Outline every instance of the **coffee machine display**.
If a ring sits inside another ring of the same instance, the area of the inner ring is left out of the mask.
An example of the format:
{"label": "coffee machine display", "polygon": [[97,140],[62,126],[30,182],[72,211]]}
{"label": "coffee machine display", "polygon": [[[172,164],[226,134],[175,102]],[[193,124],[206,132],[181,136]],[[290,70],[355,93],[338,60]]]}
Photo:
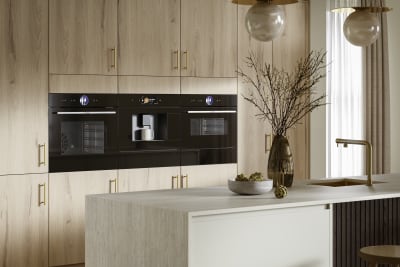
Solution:
{"label": "coffee machine display", "polygon": [[180,125],[181,121],[180,100],[179,95],[148,95],[130,94],[128,95],[119,95],[119,108],[120,112],[119,121],[119,150],[123,154],[120,158],[120,168],[151,167],[155,164],[158,166],[178,166],[180,163],[180,150],[181,136]]}

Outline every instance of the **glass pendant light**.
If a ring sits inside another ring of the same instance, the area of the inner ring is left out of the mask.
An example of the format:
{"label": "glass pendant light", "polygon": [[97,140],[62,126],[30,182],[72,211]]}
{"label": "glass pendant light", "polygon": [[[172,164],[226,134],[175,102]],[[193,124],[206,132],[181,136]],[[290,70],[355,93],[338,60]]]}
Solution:
{"label": "glass pendant light", "polygon": [[348,41],[354,45],[359,46],[367,46],[375,42],[379,36],[380,30],[381,25],[379,20],[376,15],[372,13],[367,9],[359,8],[361,9],[356,9],[356,11],[350,14],[345,21],[343,27],[343,31],[345,36]]}
{"label": "glass pendant light", "polygon": [[284,30],[285,24],[285,12],[283,7],[279,5],[272,4],[271,1],[263,0],[264,1],[259,1],[250,8],[247,13],[245,19],[245,26],[251,37],[257,40],[265,42],[270,41],[276,38],[282,34]]}

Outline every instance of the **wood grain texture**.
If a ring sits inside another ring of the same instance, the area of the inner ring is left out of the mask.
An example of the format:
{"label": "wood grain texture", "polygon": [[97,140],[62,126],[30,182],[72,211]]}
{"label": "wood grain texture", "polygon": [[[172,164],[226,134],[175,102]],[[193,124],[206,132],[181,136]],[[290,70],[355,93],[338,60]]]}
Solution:
{"label": "wood grain texture", "polygon": [[[264,177],[267,177],[267,169],[268,153],[265,152],[265,134],[271,134],[271,128],[268,122],[260,120],[255,116],[258,112],[254,106],[243,98],[243,95],[248,95],[251,87],[243,82],[242,78],[239,78],[238,85],[238,172],[248,174],[258,171],[262,173]],[[268,63],[272,63],[272,42],[261,42],[250,38],[244,23],[246,14],[250,6],[246,6],[238,5],[238,42],[239,46],[238,55],[238,64],[240,69],[246,73],[251,73],[245,62],[250,53],[254,53],[258,60]]]}
{"label": "wood grain texture", "polygon": [[[293,71],[299,59],[304,57],[309,50],[308,43],[308,17],[307,17],[309,6],[308,1],[301,1],[297,3],[289,5],[285,5],[286,19],[287,23],[283,35],[273,41],[273,65],[279,69],[282,68],[286,71]],[[288,137],[294,160],[294,179],[309,179],[310,167],[310,151],[309,147],[310,143],[309,138],[309,114],[296,126],[288,131]]]}
{"label": "wood grain texture", "polygon": [[163,77],[141,76],[118,76],[119,93],[128,94],[142,93],[161,94],[180,94],[180,77]]}
{"label": "wood grain texture", "polygon": [[119,45],[119,64],[118,73],[121,75],[143,75],[166,76],[180,76],[179,63],[180,33],[180,0],[119,0],[118,9]]}
{"label": "wood grain texture", "polygon": [[59,75],[51,74],[49,77],[49,92],[52,93],[118,93],[118,81],[117,76],[86,75]]}
{"label": "wood grain texture", "polygon": [[181,77],[181,93],[184,94],[232,94],[236,95],[238,91],[237,90],[237,78],[210,78],[188,77]]}
{"label": "wood grain texture", "polygon": [[[48,5],[46,0],[0,0],[0,7],[0,125],[0,175],[7,174],[42,173],[48,171],[48,164],[39,166],[39,144],[47,144],[48,136],[47,102],[48,94],[48,35],[47,31],[48,19]],[[42,149],[40,157],[47,156]]]}
{"label": "wood grain texture", "polygon": [[[48,205],[38,206],[39,197],[38,184],[44,184],[48,185],[48,178],[47,174],[37,174],[35,175],[22,175],[0,176],[0,265],[6,267],[48,267]],[[43,190],[41,197],[43,200]]]}
{"label": "wood grain texture", "polygon": [[[237,63],[237,5],[225,0],[204,0],[200,1],[194,0],[181,0],[181,76],[209,77],[236,77]],[[183,54],[186,50],[188,53],[188,58]]]}
{"label": "wood grain texture", "polygon": [[86,236],[86,267],[157,267],[181,267],[188,266],[188,218],[186,213],[177,212],[172,210],[164,210],[157,208],[153,208],[128,202],[110,201],[88,197],[86,200],[86,223],[87,227]]}
{"label": "wood grain texture", "polygon": [[[333,260],[335,266],[352,266],[356,267],[363,266],[367,266],[367,263],[358,256],[358,252],[362,247],[378,245],[397,245],[400,241],[400,232],[398,231],[400,223],[400,218],[399,214],[400,206],[400,198],[390,198],[388,199],[383,199],[343,203],[334,204],[334,226],[333,224],[334,234],[333,251],[334,255]],[[389,266],[387,265],[379,265],[382,266]]]}
{"label": "wood grain texture", "polygon": [[117,0],[50,0],[50,26],[49,24],[50,44],[49,52],[50,58],[50,73],[55,74],[90,74],[117,75],[116,67],[111,66],[114,62],[113,54],[111,49],[117,48]]}
{"label": "wood grain texture", "polygon": [[[181,166],[181,176],[187,176],[188,182],[188,188],[197,187],[224,186],[228,185],[226,180],[235,178],[237,174],[237,164],[217,164],[213,165],[207,165],[185,166]],[[184,179],[184,184],[180,187],[186,187],[186,182]]]}
{"label": "wood grain texture", "polygon": [[83,263],[85,258],[85,243],[84,239],[85,231],[85,195],[92,194],[109,193],[110,187],[109,181],[117,178],[117,170],[103,171],[75,172],[67,173],[54,173],[50,174],[49,181],[50,185],[49,206],[49,266],[54,266],[72,264]]}
{"label": "wood grain texture", "polygon": [[[179,166],[175,167],[148,168],[132,169],[124,169],[118,170],[119,192],[146,191],[151,190],[172,189],[172,177],[174,176],[178,177],[180,173],[180,167]],[[176,180],[175,181],[175,187],[176,185]]]}

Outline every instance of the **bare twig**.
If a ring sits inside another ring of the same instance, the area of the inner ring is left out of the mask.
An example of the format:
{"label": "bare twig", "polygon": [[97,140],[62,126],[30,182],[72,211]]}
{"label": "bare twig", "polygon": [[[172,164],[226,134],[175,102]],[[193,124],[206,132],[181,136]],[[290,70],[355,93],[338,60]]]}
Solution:
{"label": "bare twig", "polygon": [[318,52],[310,52],[306,57],[298,61],[297,65],[293,73],[289,73],[283,70],[279,70],[271,65],[266,63],[263,65],[258,63],[254,54],[252,52],[246,59],[246,64],[255,74],[255,78],[239,69],[238,74],[244,82],[250,85],[248,96],[244,95],[244,99],[254,105],[259,112],[256,116],[269,122],[275,135],[286,135],[287,130],[299,122],[302,118],[315,109],[326,104],[325,102],[326,94],[315,97],[316,93],[315,86],[326,74],[320,72],[325,69],[325,59],[326,53]]}

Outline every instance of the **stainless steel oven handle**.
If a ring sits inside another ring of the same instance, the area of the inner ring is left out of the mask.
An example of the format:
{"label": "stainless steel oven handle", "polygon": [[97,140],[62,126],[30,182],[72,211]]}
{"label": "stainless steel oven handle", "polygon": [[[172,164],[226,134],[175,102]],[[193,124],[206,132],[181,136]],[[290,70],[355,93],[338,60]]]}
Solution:
{"label": "stainless steel oven handle", "polygon": [[80,111],[76,112],[58,112],[55,114],[62,115],[112,115],[118,113],[115,111],[81,111],[83,112]]}
{"label": "stainless steel oven handle", "polygon": [[221,113],[237,113],[237,111],[235,110],[190,110],[186,112],[189,114],[204,114]]}

